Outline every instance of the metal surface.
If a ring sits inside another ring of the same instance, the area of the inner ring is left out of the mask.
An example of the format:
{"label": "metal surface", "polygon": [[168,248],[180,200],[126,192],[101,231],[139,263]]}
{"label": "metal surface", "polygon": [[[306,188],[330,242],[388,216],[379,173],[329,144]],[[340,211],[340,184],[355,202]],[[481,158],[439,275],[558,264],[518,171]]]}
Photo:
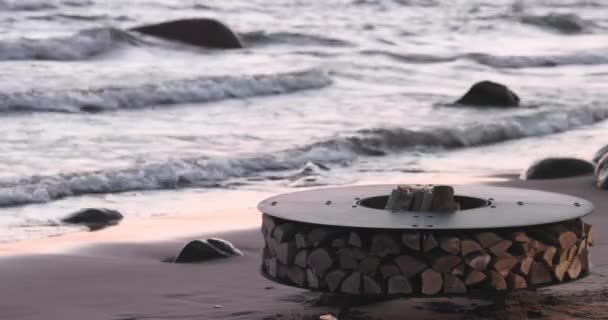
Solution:
{"label": "metal surface", "polygon": [[361,206],[360,199],[389,195],[396,185],[372,185],[318,189],[284,194],[266,199],[257,206],[260,211],[274,217],[306,223],[333,226],[390,229],[478,229],[515,227],[537,225],[563,221],[584,216],[593,212],[593,204],[583,199],[561,194],[526,189],[485,186],[454,186],[455,195],[484,199],[490,202],[488,206],[451,213],[431,212],[417,212],[407,211],[395,212]]}

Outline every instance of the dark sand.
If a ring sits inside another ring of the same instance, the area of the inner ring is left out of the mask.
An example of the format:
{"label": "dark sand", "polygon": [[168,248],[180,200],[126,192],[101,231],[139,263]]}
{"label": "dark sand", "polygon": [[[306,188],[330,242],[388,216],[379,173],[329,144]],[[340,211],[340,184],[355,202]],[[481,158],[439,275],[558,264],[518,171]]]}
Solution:
{"label": "dark sand", "polygon": [[[146,222],[138,228],[128,224],[93,233],[86,233],[0,246],[0,250],[11,254],[0,259],[0,319],[283,319],[318,319],[319,315],[340,312],[338,307],[317,305],[317,296],[306,291],[275,284],[263,278],[258,272],[262,240],[257,229],[244,231],[211,234],[231,241],[244,252],[244,256],[200,264],[182,265],[163,263],[162,259],[176,254],[186,239],[157,242],[129,243],[116,243],[118,235],[130,232],[142,232],[150,222]],[[596,207],[595,213],[585,220],[596,225],[597,239],[592,254],[594,264],[593,275],[577,282],[531,292],[524,291],[508,296],[505,307],[498,307],[482,300],[456,299],[403,299],[381,302],[352,308],[350,314],[342,315],[339,319],[521,319],[533,318],[556,319],[608,319],[608,236],[604,231],[608,225],[608,192],[595,189],[591,183],[591,176],[570,179],[535,181],[512,180],[492,184],[547,190],[583,197],[593,202]],[[36,247],[43,247],[46,253],[53,247],[64,247],[66,242],[99,243],[63,252],[32,254]],[[249,204],[241,213],[245,216],[259,216]],[[184,230],[192,230],[193,219],[183,219]]]}

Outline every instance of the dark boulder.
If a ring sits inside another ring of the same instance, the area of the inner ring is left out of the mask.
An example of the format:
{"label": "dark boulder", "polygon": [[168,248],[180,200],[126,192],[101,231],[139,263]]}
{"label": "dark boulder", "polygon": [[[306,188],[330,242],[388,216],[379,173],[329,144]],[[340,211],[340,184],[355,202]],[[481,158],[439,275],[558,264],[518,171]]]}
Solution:
{"label": "dark boulder", "polygon": [[61,220],[63,223],[74,224],[80,224],[88,226],[91,230],[95,230],[100,229],[104,227],[114,225],[123,219],[123,215],[119,212],[115,210],[108,209],[102,208],[85,208],[73,213],[66,217]]}
{"label": "dark boulder", "polygon": [[489,81],[482,81],[473,85],[463,97],[456,101],[456,103],[474,106],[486,106],[509,107],[514,107],[518,106],[520,100],[518,96],[506,86],[501,84]]}
{"label": "dark boulder", "polygon": [[194,240],[187,243],[174,260],[173,263],[186,263],[201,262],[212,259],[243,255],[241,251],[234,247],[230,242],[217,238]]}
{"label": "dark boulder", "polygon": [[598,188],[603,189],[608,189],[608,153],[607,153],[599,160],[596,168],[594,180]]}
{"label": "dark boulder", "polygon": [[607,145],[603,147],[596,152],[592,160],[594,163],[598,163],[603,157],[606,154],[608,154],[608,145]]}
{"label": "dark boulder", "polygon": [[522,177],[522,178],[527,180],[538,179],[550,179],[570,177],[581,175],[589,174],[593,173],[595,169],[595,165],[587,161],[573,158],[548,158],[536,162],[529,167]]}
{"label": "dark boulder", "polygon": [[136,27],[131,30],[169,40],[177,41],[197,46],[222,49],[230,49],[243,48],[243,44],[239,38],[232,30],[222,23],[214,19],[200,18],[198,19],[189,19],[170,21],[161,23]]}

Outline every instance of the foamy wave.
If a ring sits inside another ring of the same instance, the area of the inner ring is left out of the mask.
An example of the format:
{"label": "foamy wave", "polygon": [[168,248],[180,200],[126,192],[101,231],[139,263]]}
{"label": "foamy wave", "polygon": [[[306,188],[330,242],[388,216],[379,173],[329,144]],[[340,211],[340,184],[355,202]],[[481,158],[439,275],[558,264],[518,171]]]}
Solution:
{"label": "foamy wave", "polygon": [[32,59],[41,60],[79,60],[92,57],[114,49],[120,45],[129,43],[134,44],[138,42],[137,38],[122,30],[111,28],[100,28],[96,29],[90,29],[81,31],[71,36],[42,39],[34,39],[24,38],[12,40],[5,40],[0,42],[0,60],[28,60]]}
{"label": "foamy wave", "polygon": [[309,177],[323,177],[327,168],[323,164],[348,163],[363,155],[379,156],[391,152],[401,152],[413,149],[424,149],[469,147],[534,136],[546,135],[561,132],[608,119],[608,108],[596,106],[539,112],[527,115],[512,116],[491,120],[486,124],[471,124],[456,128],[433,128],[417,131],[405,129],[373,129],[361,130],[351,137],[329,139],[308,145],[276,152],[231,158],[201,158],[172,160],[161,163],[147,164],[125,169],[43,176],[37,176],[0,180],[0,206],[11,206],[35,203],[42,203],[66,197],[95,193],[111,193],[141,190],[167,190],[194,187],[217,187],[235,178],[254,178],[284,179],[298,186],[319,182]]}
{"label": "foamy wave", "polygon": [[112,87],[87,90],[76,90],[49,92],[32,92],[4,94],[0,93],[0,111],[20,111],[24,110],[39,111],[74,112],[85,111],[93,112],[111,110],[139,108],[148,106],[187,103],[216,101],[231,98],[243,98],[256,96],[282,94],[301,90],[322,88],[332,83],[326,72],[316,69],[304,70],[306,71],[263,75],[210,77],[169,81],[133,87],[118,88]]}
{"label": "foamy wave", "polygon": [[29,11],[33,11],[51,9],[56,8],[56,5],[52,1],[36,0],[0,0],[0,10]]}
{"label": "foamy wave", "polygon": [[477,53],[469,54],[465,56],[481,64],[497,68],[523,68],[546,67],[552,67],[566,65],[591,65],[608,64],[608,55],[604,52],[593,53],[583,52],[578,53],[561,55],[533,56],[499,56]]}
{"label": "foamy wave", "polygon": [[309,45],[330,46],[347,46],[352,44],[344,40],[317,35],[299,33],[281,32],[270,33],[265,31],[254,31],[252,32],[242,33],[238,36],[245,42],[245,44],[254,46],[259,45],[266,45],[280,43],[284,43],[301,46]]}
{"label": "foamy wave", "polygon": [[439,127],[420,131],[405,129],[373,129],[361,130],[357,136],[327,140],[312,146],[351,151],[368,155],[381,155],[385,153],[404,150],[410,148],[452,148],[469,147],[500,142],[515,139],[552,134],[562,132],[608,119],[608,108],[597,106],[585,107],[538,112],[528,115],[511,116],[492,120],[487,123],[466,124],[460,127],[450,128]]}
{"label": "foamy wave", "polygon": [[521,17],[520,21],[524,23],[533,25],[557,31],[557,32],[569,34],[580,33],[593,26],[591,21],[584,20],[575,14],[569,14],[551,13],[544,15],[529,15]]}

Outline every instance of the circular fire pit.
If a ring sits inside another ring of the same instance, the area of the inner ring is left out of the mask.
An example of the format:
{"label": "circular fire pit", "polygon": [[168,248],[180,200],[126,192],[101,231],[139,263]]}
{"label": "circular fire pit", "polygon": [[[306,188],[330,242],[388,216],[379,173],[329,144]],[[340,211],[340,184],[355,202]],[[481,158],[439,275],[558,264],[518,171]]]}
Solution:
{"label": "circular fire pit", "polygon": [[585,200],[565,195],[532,190],[479,186],[454,186],[454,199],[461,209],[455,212],[417,211],[390,211],[384,209],[395,185],[374,185],[321,189],[291,193],[270,198],[261,202],[257,208],[263,213],[262,232],[266,243],[263,253],[262,275],[276,282],[317,291],[347,294],[430,296],[475,294],[544,286],[579,279],[590,272],[589,248],[593,243],[593,228],[579,219],[593,211],[593,205]]}

